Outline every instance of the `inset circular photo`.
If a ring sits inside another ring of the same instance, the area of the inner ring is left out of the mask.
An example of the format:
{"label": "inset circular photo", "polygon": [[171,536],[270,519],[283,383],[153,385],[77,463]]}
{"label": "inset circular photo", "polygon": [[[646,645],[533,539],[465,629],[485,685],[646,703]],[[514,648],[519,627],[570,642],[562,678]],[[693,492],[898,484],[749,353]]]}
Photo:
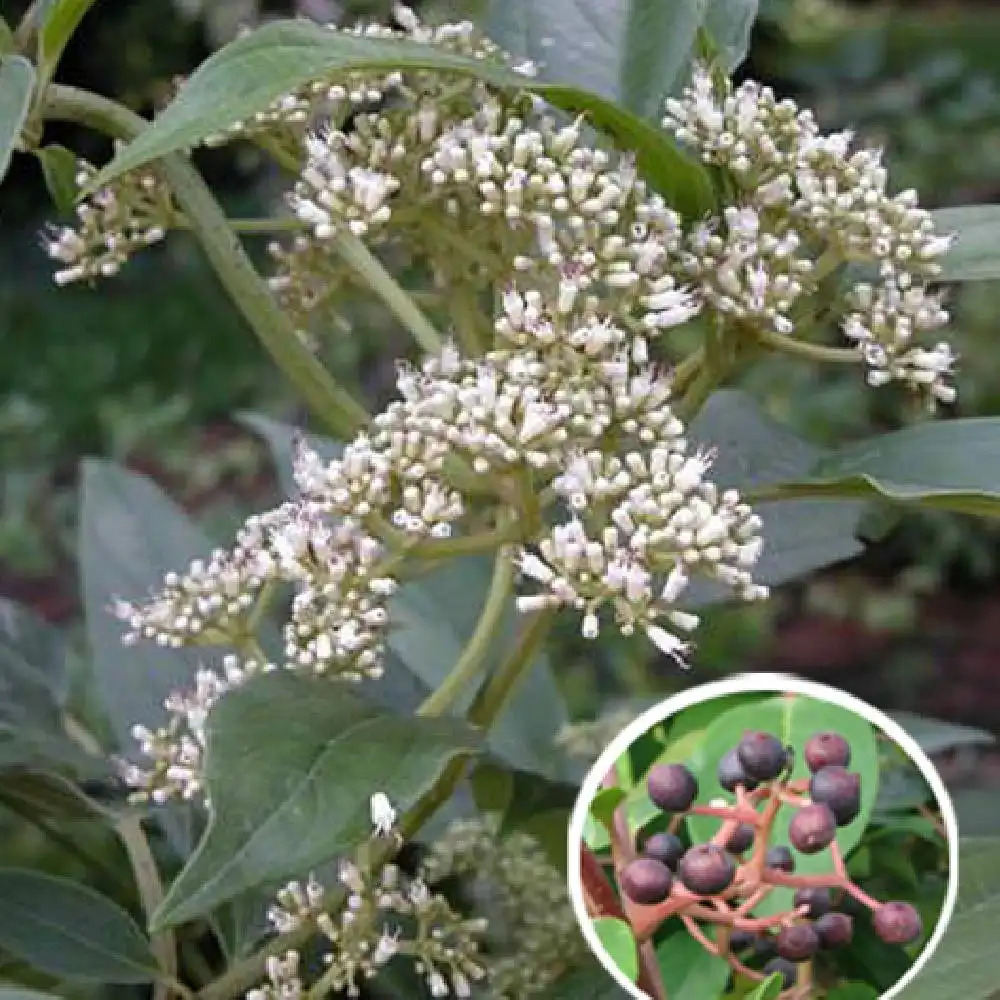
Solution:
{"label": "inset circular photo", "polygon": [[569,880],[574,909],[588,944],[611,975],[632,996],[654,1000],[889,1000],[917,975],[943,935],[957,894],[957,829],[953,807],[940,778],[919,746],[888,715],[839,690],[784,675],[756,674],[699,686],[648,711],[612,740],[586,778],[574,810],[569,833]]}

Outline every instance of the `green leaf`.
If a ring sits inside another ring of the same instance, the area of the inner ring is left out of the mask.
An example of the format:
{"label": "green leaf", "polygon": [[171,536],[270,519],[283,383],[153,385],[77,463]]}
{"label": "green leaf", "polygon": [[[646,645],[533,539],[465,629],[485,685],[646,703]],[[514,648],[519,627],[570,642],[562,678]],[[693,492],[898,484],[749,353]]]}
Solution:
{"label": "green leaf", "polygon": [[[715,392],[689,429],[693,441],[719,450],[711,476],[719,485],[768,496],[774,493],[771,484],[804,476],[817,464],[822,452],[764,414],[751,396],[737,390]],[[755,579],[771,586],[801,577],[815,569],[856,556],[863,548],[854,535],[864,506],[820,500],[793,502],[755,502],[755,509],[763,521],[761,533],[766,543],[754,573]],[[692,603],[702,604],[728,597],[724,590],[699,583],[691,588]]]}
{"label": "green leaf", "polygon": [[51,79],[64,50],[85,15],[96,0],[53,0],[48,7],[40,28],[39,36],[40,64],[46,79]]}
{"label": "green leaf", "polygon": [[168,571],[183,571],[191,560],[205,557],[213,547],[207,536],[148,479],[103,460],[85,460],[82,470],[82,495],[78,547],[81,570],[87,635],[93,660],[96,690],[103,703],[108,721],[121,749],[130,751],[134,744],[130,731],[136,722],[153,727],[165,717],[163,701],[172,691],[189,686],[206,652],[163,650],[148,642],[125,648],[122,643],[123,624],[109,611],[114,598],[141,599],[160,585]]}
{"label": "green leaf", "polygon": [[850,445],[822,458],[804,479],[789,481],[758,491],[764,498],[801,497],[881,498],[899,502],[913,502],[922,506],[993,517],[1000,516],[1000,418],[972,418],[928,422]]}
{"label": "green leaf", "polygon": [[14,52],[16,48],[14,34],[5,18],[0,14],[0,56],[6,55]]}
{"label": "green leaf", "polygon": [[625,797],[624,789],[617,787],[601,789],[592,800],[590,806],[590,814],[606,827],[611,828],[615,811]]}
{"label": "green leaf", "polygon": [[746,1000],[776,1000],[782,991],[783,987],[783,978],[780,973],[776,973],[764,981],[751,992],[747,995]]}
{"label": "green leaf", "polygon": [[0,57],[0,183],[4,179],[9,167],[12,153],[15,149],[30,109],[35,80],[35,70],[31,63],[22,56],[9,54]]}
{"label": "green leaf", "polygon": [[957,240],[941,261],[942,269],[940,281],[965,281],[1000,279],[1000,206],[987,204],[938,209],[932,215],[936,229],[943,233],[956,233]]}
{"label": "green leaf", "polygon": [[963,838],[960,844],[959,865],[960,878],[957,904],[947,930],[938,948],[917,977],[899,994],[900,1000],[939,1000],[943,997],[961,997],[965,1000],[984,1000],[994,994],[1000,981],[1000,950],[996,946],[996,927],[1000,917],[1000,837]]}
{"label": "green leaf", "polygon": [[[289,498],[298,494],[293,472],[293,466],[295,451],[294,444],[297,428],[259,413],[245,411],[237,414],[236,419],[263,440],[271,452],[277,477],[284,496]],[[310,434],[303,434],[305,441],[325,462],[341,456],[343,445],[328,438]]]}
{"label": "green leaf", "polygon": [[626,977],[635,982],[638,977],[638,946],[631,928],[627,922],[615,917],[600,917],[593,921],[594,929],[606,953]]}
{"label": "green leaf", "polygon": [[194,855],[179,875],[151,922],[156,930],[198,917],[249,888],[304,874],[322,862],[351,849],[370,835],[369,796],[383,791],[401,814],[421,798],[450,759],[478,748],[479,739],[469,727],[456,720],[403,717],[386,714],[324,678],[304,677],[281,671],[261,676],[229,694],[214,707],[206,727],[205,785],[212,804],[208,828]]}
{"label": "green leaf", "polygon": [[[842,707],[802,695],[777,696],[766,701],[722,711],[714,723],[707,729],[700,753],[689,764],[699,783],[699,799],[706,802],[719,797],[732,802],[734,797],[718,783],[717,766],[723,755],[737,744],[746,730],[760,730],[774,734],[785,744],[801,747],[814,733],[833,730],[841,733],[850,743],[852,750],[851,769],[861,775],[861,809],[853,822],[837,830],[836,842],[845,856],[855,847],[864,832],[877,797],[879,784],[878,749],[872,726],[868,721]],[[693,843],[708,841],[718,829],[720,819],[690,814],[685,821]],[[811,855],[796,854],[796,874],[815,874],[832,871],[828,849]],[[753,912],[763,916],[791,908],[792,890],[779,888],[770,894]],[[788,827],[795,810],[783,805],[776,814],[770,844],[790,846]],[[808,778],[810,773],[801,753],[798,753],[792,775],[793,779]]]}
{"label": "green leaf", "polygon": [[704,24],[704,28],[714,44],[717,57],[729,75],[744,62],[749,47],[753,25],[758,16],[759,0],[710,0]]}
{"label": "green leaf", "polygon": [[131,917],[114,902],[86,887],[34,871],[0,868],[0,947],[53,976],[107,983],[147,983],[156,977],[157,965],[146,939]]}
{"label": "green leaf", "polygon": [[725,961],[708,953],[698,942],[684,931],[678,931],[656,945],[656,957],[667,995],[672,1000],[704,1000],[721,996],[729,976],[729,967]]}
{"label": "green leaf", "polygon": [[86,189],[94,190],[126,171],[163,156],[193,146],[208,136],[268,106],[273,100],[311,80],[363,70],[434,70],[474,76],[503,89],[522,90],[527,86],[558,107],[572,113],[587,113],[589,122],[635,154],[638,169],[672,206],[691,218],[711,208],[714,200],[708,175],[700,165],[680,151],[665,133],[594,93],[562,84],[538,84],[491,61],[467,58],[418,43],[341,34],[305,21],[275,21],[228,44],[205,61],[183,85],[176,98],[139,137],[119,152]]}
{"label": "green leaf", "polygon": [[50,144],[35,151],[41,166],[47,189],[57,210],[63,214],[69,214],[73,209],[79,188],[77,184],[78,162],[76,154],[67,148],[57,144]]}
{"label": "green leaf", "polygon": [[927,754],[934,754],[947,749],[966,746],[987,746],[995,743],[997,738],[991,733],[978,728],[959,725],[909,712],[897,711],[889,714],[920,746]]}
{"label": "green leaf", "polygon": [[93,820],[104,816],[103,810],[74,784],[58,774],[24,769],[11,769],[4,772],[0,785],[0,802],[19,814],[53,821]]}

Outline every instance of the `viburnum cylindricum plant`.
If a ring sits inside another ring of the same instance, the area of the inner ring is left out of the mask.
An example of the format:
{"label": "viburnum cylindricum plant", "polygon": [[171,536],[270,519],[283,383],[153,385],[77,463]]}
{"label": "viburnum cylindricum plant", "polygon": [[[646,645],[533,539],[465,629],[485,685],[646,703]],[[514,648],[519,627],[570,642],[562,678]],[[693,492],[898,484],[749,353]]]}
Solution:
{"label": "viburnum cylindricum plant", "polygon": [[[688,669],[697,659],[698,606],[721,596],[760,602],[771,586],[855,553],[859,496],[977,511],[998,503],[987,462],[964,463],[962,442],[1000,434],[978,421],[933,422],[826,456],[761,417],[731,384],[761,359],[859,369],[870,387],[901,393],[929,412],[956,401],[939,279],[961,280],[952,241],[910,191],[893,193],[879,155],[845,134],[825,135],[811,114],[756,83],[728,79],[746,47],[702,37],[657,83],[657,119],[547,75],[465,21],[431,26],[400,5],[389,23],[345,27],[281,20],[244,34],[198,67],[151,122],[112,100],[53,80],[61,53],[89,3],[35,3],[16,31],[0,32],[1,149],[36,155],[68,216],[42,235],[57,285],[103,285],[176,232],[192,235],[238,310],[329,440],[258,419],[288,485],[281,503],[249,516],[227,541],[210,541],[145,482],[95,463],[84,466],[81,560],[99,696],[111,735],[104,745],[79,724],[68,735],[115,765],[147,823],[117,827],[129,849],[151,937],[125,922],[135,955],[107,982],[155,981],[158,994],[215,1000],[369,994],[519,997],[568,988],[584,954],[560,883],[566,801],[580,775],[568,752],[575,733],[545,649],[558,618],[590,643],[631,636],[668,667]],[[394,390],[369,407],[333,376],[321,359],[358,298],[374,299],[415,347],[397,360]],[[191,161],[200,148],[252,143],[281,177],[282,197],[272,218],[228,218]],[[82,123],[114,140],[114,158],[98,167],[45,140],[52,122]],[[732,814],[742,822],[770,796],[800,796],[804,789],[780,784],[745,791]],[[280,887],[267,926],[238,918]],[[46,964],[34,949],[25,957],[53,975],[83,974],[64,959]],[[149,830],[169,863],[166,889],[144,839]],[[812,838],[825,815],[803,807],[800,822]],[[116,616],[125,650],[107,641],[109,612]],[[193,850],[183,819],[201,833]]]}
{"label": "viburnum cylindricum plant", "polygon": [[[589,808],[591,822],[580,847],[579,873],[584,903],[600,940],[621,971],[653,998],[670,995],[664,984],[672,958],[700,971],[706,997],[731,980],[760,984],[776,977],[781,1000],[810,1000],[831,995],[850,982],[862,995],[892,986],[903,973],[925,944],[942,899],[935,871],[945,855],[945,834],[932,806],[924,809],[929,845],[933,840],[938,852],[916,863],[929,868],[894,887],[905,899],[878,899],[872,892],[889,892],[893,883],[849,856],[860,842],[862,854],[907,818],[877,814],[874,806],[880,771],[871,727],[850,713],[799,695],[759,696],[748,706],[719,698],[716,717],[701,734],[704,752],[692,752],[693,766],[676,762],[683,754],[670,738],[671,725],[683,740],[686,729],[684,713],[669,722],[658,760],[631,779],[633,761],[650,755],[652,746],[633,747],[607,774]],[[857,968],[855,937],[866,938],[870,954],[875,938],[898,953],[878,952],[884,978],[867,984]],[[738,729],[756,715],[768,724],[779,721],[787,743],[766,729]],[[834,730],[809,731],[819,719],[847,723],[855,741]],[[715,966],[697,964],[684,948],[684,940],[694,941]],[[893,865],[915,847],[899,842]],[[738,732],[736,744],[725,749],[726,739]]]}

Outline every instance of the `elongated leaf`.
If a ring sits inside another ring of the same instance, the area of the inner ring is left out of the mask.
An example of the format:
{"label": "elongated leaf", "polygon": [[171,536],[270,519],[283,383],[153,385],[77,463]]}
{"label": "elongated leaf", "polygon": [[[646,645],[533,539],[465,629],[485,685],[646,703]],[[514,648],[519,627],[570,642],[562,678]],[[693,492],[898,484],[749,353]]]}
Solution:
{"label": "elongated leaf", "polygon": [[332,77],[356,70],[387,70],[428,69],[475,76],[502,88],[520,90],[528,86],[553,104],[573,113],[587,112],[589,121],[635,154],[638,168],[676,209],[693,217],[712,207],[712,189],[704,169],[678,150],[666,134],[612,103],[585,90],[562,84],[535,84],[527,78],[488,61],[467,58],[408,41],[368,38],[338,33],[314,24],[295,21],[275,21],[230,43],[207,60],[184,84],[173,103],[135,140],[122,150],[90,185],[90,191],[126,171],[173,152],[191,147],[206,137],[262,109],[282,95],[317,77]]}
{"label": "elongated leaf", "polygon": [[[269,448],[273,459],[275,472],[284,495],[289,498],[294,497],[297,492],[293,471],[295,449],[294,440],[298,432],[295,427],[262,414],[250,412],[242,412],[236,416],[240,423],[259,436]],[[344,446],[323,436],[304,434],[305,440],[324,460],[328,461],[340,456]]]}
{"label": "elongated leaf", "polygon": [[954,233],[957,237],[956,241],[943,259],[941,281],[961,281],[990,280],[1000,278],[1000,205],[972,205],[952,208],[940,209],[932,213],[936,228],[943,233]]}
{"label": "elongated leaf", "polygon": [[101,808],[75,785],[58,774],[24,769],[12,769],[5,772],[0,783],[0,802],[22,815],[57,821],[90,820],[102,818]]}
{"label": "elongated leaf", "polygon": [[978,728],[959,725],[913,713],[897,711],[889,713],[921,747],[927,754],[934,754],[946,749],[964,746],[985,746],[994,744],[996,740],[993,734]]}
{"label": "elongated leaf", "polygon": [[96,0],[54,0],[48,7],[39,32],[40,62],[47,78],[51,78],[65,48],[85,15]]}
{"label": "elongated leaf", "polygon": [[[861,775],[861,809],[853,822],[838,829],[836,840],[843,854],[847,855],[859,841],[868,823],[878,792],[879,779],[878,750],[872,726],[868,721],[842,707],[801,695],[792,695],[738,707],[722,713],[706,731],[704,741],[692,757],[690,767],[698,780],[700,798],[706,802],[718,797],[732,802],[732,797],[718,783],[717,768],[721,757],[736,744],[746,730],[763,730],[776,736],[785,744],[800,748],[816,732],[837,731],[847,739],[852,749],[851,769]],[[832,871],[828,850],[809,855],[796,853],[796,872],[803,875]],[[686,821],[693,843],[708,841],[721,823],[717,818],[691,815]],[[758,915],[769,915],[791,907],[792,890],[776,889],[754,910]],[[788,827],[794,811],[784,805],[777,813],[770,844],[789,846]],[[792,779],[808,778],[810,773],[801,753],[796,755]]]}
{"label": "elongated leaf", "polygon": [[763,488],[758,492],[765,497],[803,497],[882,498],[899,502],[917,503],[922,506],[993,517],[1000,516],[1000,418],[973,418],[929,422],[847,446],[819,460],[806,478]]}
{"label": "elongated leaf", "polygon": [[149,642],[126,648],[122,643],[123,624],[109,610],[115,598],[141,599],[160,585],[168,571],[183,571],[192,559],[205,557],[213,549],[210,540],[150,480],[104,460],[86,460],[82,470],[82,498],[78,547],[82,575],[87,634],[93,659],[96,686],[114,734],[123,749],[132,750],[131,728],[134,724],[155,725],[164,717],[163,700],[173,691],[187,686],[196,673],[200,657],[192,652],[161,649]]}
{"label": "elongated leaf", "polygon": [[131,917],[110,900],[83,886],[33,871],[8,868],[0,870],[0,946],[30,964],[55,976],[109,983],[145,983],[155,978],[157,966],[146,939]]}
{"label": "elongated leaf", "polygon": [[2,56],[15,51],[15,46],[14,35],[7,21],[0,14],[0,56]]}
{"label": "elongated leaf", "polygon": [[615,917],[602,917],[593,921],[594,929],[607,955],[621,971],[626,976],[632,981],[636,981],[638,974],[638,952],[637,943],[631,928],[627,922]]}
{"label": "elongated leaf", "polygon": [[0,58],[0,183],[6,175],[12,154],[29,111],[35,79],[35,71],[31,63],[20,55],[7,54]]}
{"label": "elongated leaf", "polygon": [[940,945],[918,976],[900,994],[901,1000],[939,1000],[943,997],[961,997],[965,1000],[984,1000],[994,994],[1000,981],[1000,951],[996,946],[996,927],[1000,917],[1000,837],[962,839],[960,846],[959,867],[960,875],[958,899],[955,911]]}
{"label": "elongated leaf", "polygon": [[606,0],[493,0],[487,25],[488,34],[507,50],[538,64],[543,79],[585,87],[647,119],[658,120],[665,96],[678,92],[688,77],[700,28],[709,33],[727,70],[731,70],[744,60],[757,5],[756,0]]}
{"label": "elongated leaf", "polygon": [[[770,485],[803,476],[822,458],[822,452],[764,414],[750,396],[734,389],[715,393],[689,428],[694,441],[719,452],[710,477],[720,485],[770,497],[775,493]],[[755,579],[775,586],[827,565],[850,558],[863,550],[854,533],[864,507],[858,503],[848,505],[820,500],[793,503],[780,501],[755,503],[755,509],[763,521],[762,535],[765,540],[763,554],[755,569]],[[692,590],[695,603],[705,603],[727,596],[723,590],[701,586]]]}
{"label": "elongated leaf", "polygon": [[176,880],[152,922],[157,929],[191,919],[253,887],[306,873],[318,864],[351,849],[370,834],[369,798],[383,791],[401,813],[415,803],[451,759],[478,747],[478,737],[465,724],[449,719],[424,719],[388,715],[325,679],[278,672],[258,677],[221,700],[208,719],[205,767],[206,784],[212,807],[208,829],[195,854]]}
{"label": "elongated leaf", "polygon": [[67,214],[72,211],[78,190],[76,181],[78,170],[76,153],[58,144],[50,144],[36,151],[36,155],[40,162],[47,188],[55,206],[60,213]]}

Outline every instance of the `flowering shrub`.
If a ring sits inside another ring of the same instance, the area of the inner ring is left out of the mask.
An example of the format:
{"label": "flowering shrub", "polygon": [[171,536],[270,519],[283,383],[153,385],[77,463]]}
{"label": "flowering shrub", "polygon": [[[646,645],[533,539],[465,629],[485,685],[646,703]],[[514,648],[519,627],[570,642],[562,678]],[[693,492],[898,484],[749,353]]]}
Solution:
{"label": "flowering shrub", "polygon": [[[148,931],[102,896],[11,874],[11,896],[69,893],[94,947],[51,951],[0,925],[0,945],[56,978],[154,984],[157,996],[321,998],[330,995],[568,996],[591,976],[562,888],[565,805],[579,776],[567,714],[544,645],[554,619],[567,616],[587,641],[613,630],[646,643],[670,670],[697,665],[697,606],[719,599],[764,600],[771,586],[855,553],[860,498],[995,513],[999,494],[992,463],[1000,437],[995,421],[931,421],[825,455],[761,415],[731,383],[762,354],[859,369],[873,390],[905,392],[928,412],[954,403],[953,351],[938,331],[948,320],[935,279],[961,280],[964,257],[911,192],[892,193],[877,153],[820,132],[811,115],[759,85],[728,80],[745,46],[715,45],[707,31],[663,73],[655,123],[608,98],[546,77],[465,22],[429,27],[400,5],[392,24],[341,28],[282,20],[241,36],[199,66],[153,123],[100,95],[52,82],[59,55],[89,3],[38,3],[4,43],[2,148],[39,156],[58,202],[73,201],[75,217],[43,235],[57,285],[104,282],[175,230],[191,233],[247,323],[332,441],[250,415],[247,421],[272,444],[288,495],[275,508],[251,515],[225,544],[210,541],[147,482],[98,462],[85,464],[80,554],[97,693],[110,731],[105,745],[77,721],[47,744],[15,762],[80,767],[111,759],[132,805],[114,819],[132,860]],[[337,302],[353,293],[374,295],[415,342],[414,357],[399,359],[395,396],[371,413],[319,360]],[[286,173],[284,209],[271,219],[228,219],[190,160],[193,149],[252,142]],[[114,159],[99,168],[43,142],[46,122],[87,124],[116,140]],[[267,277],[260,276],[238,237],[267,236]],[[157,868],[146,835],[170,861]],[[672,74],[685,80],[661,107]]]}

